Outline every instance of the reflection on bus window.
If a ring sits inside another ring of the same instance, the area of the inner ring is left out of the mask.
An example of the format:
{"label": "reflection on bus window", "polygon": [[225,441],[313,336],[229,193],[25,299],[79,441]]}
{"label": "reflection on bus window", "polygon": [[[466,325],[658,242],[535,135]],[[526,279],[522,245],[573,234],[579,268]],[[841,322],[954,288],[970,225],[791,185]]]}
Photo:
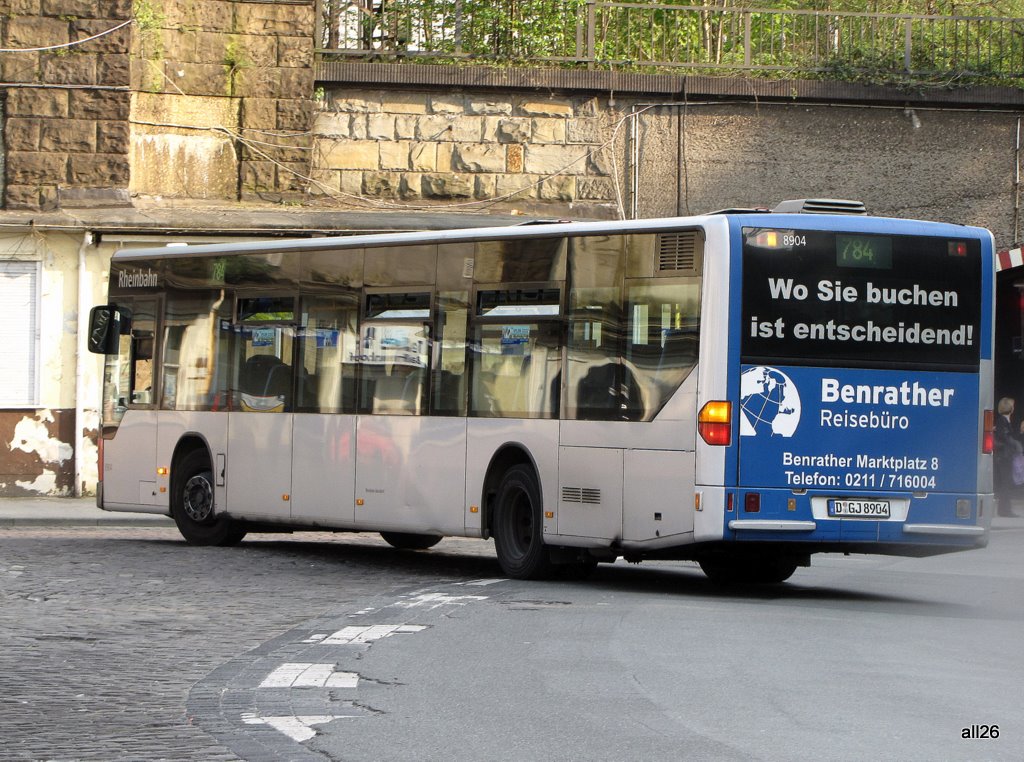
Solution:
{"label": "reflection on bus window", "polygon": [[130,354],[129,383],[129,400],[132,405],[148,406],[155,402],[153,383],[154,358],[153,357],[156,325],[156,302],[152,300],[139,300],[135,303],[130,334],[130,345],[128,349]]}
{"label": "reflection on bus window", "polygon": [[430,344],[427,325],[421,322],[407,321],[390,321],[364,324],[361,329],[361,340],[353,358],[361,367],[361,390],[360,411],[389,414],[418,415],[424,412],[427,398],[426,390]]}
{"label": "reflection on bus window", "polygon": [[231,339],[230,332],[223,334],[217,330],[220,321],[229,326],[230,300],[225,300],[223,290],[192,295],[176,294],[168,300],[164,321],[163,376],[163,409],[197,411],[228,408],[226,397],[230,385],[225,377],[230,371],[228,346],[221,344],[222,339]]}
{"label": "reflection on bus window", "polygon": [[584,420],[637,420],[642,419],[645,407],[641,388],[631,367],[622,357],[622,322],[618,288],[573,289],[569,328],[568,361],[568,390],[566,417]]}
{"label": "reflection on bus window", "polygon": [[295,411],[328,413],[354,412],[356,408],[356,364],[345,361],[346,356],[353,354],[358,343],[356,328],[358,303],[354,294],[349,297],[311,299],[306,301],[298,354]]}
{"label": "reflection on bus window", "polygon": [[558,417],[560,394],[560,376],[561,356],[558,324],[554,322],[537,323],[504,323],[477,325],[474,335],[471,401],[471,413],[478,416],[544,418]]}
{"label": "reflection on bus window", "polygon": [[627,285],[627,324],[625,360],[634,373],[646,401],[643,420],[651,420],[686,377],[697,362],[700,320],[700,283],[694,280],[648,285]]}
{"label": "reflection on bus window", "polygon": [[432,413],[439,415],[465,415],[467,399],[466,347],[468,315],[468,294],[463,291],[450,294],[439,294],[437,328],[440,335],[435,347],[435,366],[436,370],[432,393],[433,397]]}

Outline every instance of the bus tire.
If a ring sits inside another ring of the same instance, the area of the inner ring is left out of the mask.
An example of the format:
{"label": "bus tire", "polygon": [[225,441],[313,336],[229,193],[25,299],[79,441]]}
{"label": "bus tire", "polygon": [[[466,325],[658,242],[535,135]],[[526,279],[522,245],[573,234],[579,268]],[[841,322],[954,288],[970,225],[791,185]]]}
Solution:
{"label": "bus tire", "polygon": [[542,500],[538,481],[533,469],[520,463],[508,469],[502,478],[496,494],[492,529],[498,561],[505,574],[514,579],[540,579],[550,576],[554,568],[548,550],[543,541]]}
{"label": "bus tire", "polygon": [[748,558],[732,556],[709,556],[699,560],[700,568],[712,582],[722,585],[762,585],[780,584],[792,576],[799,564],[795,561],[785,557],[775,558]]}
{"label": "bus tire", "polygon": [[224,546],[237,545],[244,537],[247,532],[227,516],[215,513],[213,475],[208,456],[203,450],[194,450],[184,456],[174,469],[171,501],[171,514],[180,532],[188,544],[200,546]]}
{"label": "bus tire", "polygon": [[397,549],[410,550],[423,550],[431,548],[440,542],[443,537],[438,535],[394,532],[381,532],[380,535],[388,544]]}

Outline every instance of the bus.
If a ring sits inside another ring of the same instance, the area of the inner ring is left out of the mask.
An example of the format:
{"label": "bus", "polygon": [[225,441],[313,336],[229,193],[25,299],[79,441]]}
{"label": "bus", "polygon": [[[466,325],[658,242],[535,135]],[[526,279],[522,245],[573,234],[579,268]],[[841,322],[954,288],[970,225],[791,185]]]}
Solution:
{"label": "bus", "polygon": [[731,210],[699,216],[625,221],[591,221],[122,250],[112,256],[108,303],[92,309],[88,348],[104,355],[98,504],[102,509],[168,514],[191,545],[232,545],[251,532],[311,530],[376,532],[397,549],[427,549],[447,535],[493,539],[500,568],[513,579],[589,573],[600,561],[694,560],[711,580],[727,583],[779,583],[820,552],[925,556],[985,546],[994,509],[992,470],[994,287],[993,237],[983,228],[869,216],[854,201],[783,201],[775,210]]}

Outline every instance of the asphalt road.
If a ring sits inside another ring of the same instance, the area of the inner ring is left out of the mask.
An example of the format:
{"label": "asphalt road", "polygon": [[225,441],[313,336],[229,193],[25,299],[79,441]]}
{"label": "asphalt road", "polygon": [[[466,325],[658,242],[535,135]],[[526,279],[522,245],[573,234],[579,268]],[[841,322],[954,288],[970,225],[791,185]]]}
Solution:
{"label": "asphalt road", "polygon": [[[0,759],[337,759],[341,760],[894,759],[1019,759],[1024,742],[1024,527],[997,528],[986,550],[927,559],[823,556],[786,585],[757,591],[724,591],[709,584],[694,566],[682,563],[602,566],[589,582],[521,582],[501,579],[489,543],[451,539],[424,553],[396,552],[371,535],[266,536],[232,549],[189,548],[167,527],[23,527],[0,529]],[[964,732],[991,735],[997,724],[999,738],[963,738]]]}

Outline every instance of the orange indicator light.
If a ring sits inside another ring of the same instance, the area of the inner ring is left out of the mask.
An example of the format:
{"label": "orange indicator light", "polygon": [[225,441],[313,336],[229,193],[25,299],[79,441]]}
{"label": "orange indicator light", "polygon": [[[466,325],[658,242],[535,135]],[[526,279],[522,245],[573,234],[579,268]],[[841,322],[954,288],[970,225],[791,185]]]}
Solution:
{"label": "orange indicator light", "polygon": [[701,408],[698,417],[698,432],[707,444],[717,446],[728,446],[731,442],[731,403],[727,401],[710,401]]}

